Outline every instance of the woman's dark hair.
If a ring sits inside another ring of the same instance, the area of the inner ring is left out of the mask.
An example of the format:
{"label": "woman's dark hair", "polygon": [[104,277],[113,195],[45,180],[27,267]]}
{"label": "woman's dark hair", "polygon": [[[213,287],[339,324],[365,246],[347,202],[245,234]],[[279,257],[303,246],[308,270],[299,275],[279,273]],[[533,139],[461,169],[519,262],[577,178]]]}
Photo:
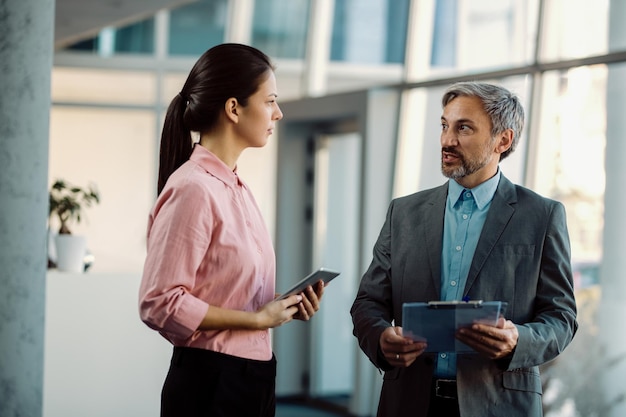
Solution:
{"label": "woman's dark hair", "polygon": [[268,56],[253,47],[241,44],[226,43],[218,45],[206,51],[193,66],[180,93],[172,99],[167,111],[161,136],[159,170],[157,189],[160,194],[169,176],[190,157],[193,147],[191,132],[205,132],[211,130],[215,125],[226,101],[233,96],[243,106],[247,105],[248,98],[256,92],[269,70],[275,70]]}

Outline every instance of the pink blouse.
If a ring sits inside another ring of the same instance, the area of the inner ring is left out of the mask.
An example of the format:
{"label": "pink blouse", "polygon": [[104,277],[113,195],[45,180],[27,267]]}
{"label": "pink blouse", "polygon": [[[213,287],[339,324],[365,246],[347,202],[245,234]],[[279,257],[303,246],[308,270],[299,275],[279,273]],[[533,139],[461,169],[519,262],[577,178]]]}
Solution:
{"label": "pink blouse", "polygon": [[275,256],[270,236],[252,193],[239,177],[206,148],[196,144],[189,160],[170,176],[149,216],[146,259],[139,294],[140,317],[150,327],[157,330],[174,345],[201,348],[256,360],[269,360],[272,356],[269,330],[224,330],[196,331],[211,305],[243,311],[255,311],[275,297]]}

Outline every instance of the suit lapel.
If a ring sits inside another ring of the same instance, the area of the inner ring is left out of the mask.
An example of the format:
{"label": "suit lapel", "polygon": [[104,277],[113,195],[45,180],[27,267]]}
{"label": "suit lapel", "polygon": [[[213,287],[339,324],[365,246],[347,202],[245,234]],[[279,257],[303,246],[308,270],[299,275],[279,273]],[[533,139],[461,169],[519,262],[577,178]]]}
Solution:
{"label": "suit lapel", "polygon": [[515,209],[514,205],[517,201],[517,197],[514,185],[507,179],[503,176],[501,176],[500,182],[490,206],[488,214],[479,239],[468,275],[466,285],[464,291],[464,296],[468,294],[471,287],[498,240],[502,234],[507,224],[514,213]]}
{"label": "suit lapel", "polygon": [[444,215],[448,186],[447,183],[445,185],[438,187],[432,198],[428,203],[426,212],[422,213],[425,223],[424,229],[425,233],[426,248],[432,274],[433,285],[437,292],[437,299],[440,299],[441,293],[441,254],[443,242],[443,237]]}

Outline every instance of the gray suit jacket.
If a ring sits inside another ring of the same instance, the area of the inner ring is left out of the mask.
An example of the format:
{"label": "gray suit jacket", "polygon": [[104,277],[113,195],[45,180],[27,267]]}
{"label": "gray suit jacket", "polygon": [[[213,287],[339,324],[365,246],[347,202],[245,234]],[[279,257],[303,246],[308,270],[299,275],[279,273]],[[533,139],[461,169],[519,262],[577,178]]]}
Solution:
{"label": "gray suit jacket", "polygon": [[[541,384],[538,366],[555,358],[571,341],[577,328],[569,243],[564,207],[560,203],[542,197],[525,188],[514,185],[502,175],[494,197],[473,258],[463,295],[475,299],[508,301],[506,317],[517,325],[520,337],[512,357],[496,361],[474,354],[459,356],[457,360],[457,381],[461,417],[533,417],[542,415]],[[390,205],[385,222],[373,251],[373,261],[363,277],[351,311],[356,336],[362,349],[376,367],[385,371],[378,416],[427,416],[434,365],[433,355],[423,354],[408,368],[394,368],[382,356],[379,346],[379,336],[395,320],[395,325],[402,326],[402,304],[406,302],[424,302],[440,299],[441,260],[444,212],[448,190],[446,185],[396,199]]]}

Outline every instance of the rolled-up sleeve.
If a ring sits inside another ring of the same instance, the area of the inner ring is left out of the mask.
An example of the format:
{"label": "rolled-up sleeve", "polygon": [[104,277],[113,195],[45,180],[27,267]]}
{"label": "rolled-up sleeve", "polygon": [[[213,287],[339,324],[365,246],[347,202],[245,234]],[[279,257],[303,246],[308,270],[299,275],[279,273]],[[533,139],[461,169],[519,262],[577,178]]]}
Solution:
{"label": "rolled-up sleeve", "polygon": [[206,200],[200,196],[205,192],[201,185],[190,182],[186,182],[184,188],[170,189],[161,194],[149,218],[147,244],[147,253],[139,296],[140,318],[150,327],[168,335],[168,339],[185,339],[191,336],[204,318],[209,307],[208,303],[193,295],[192,291],[196,283],[196,272],[203,260],[210,242],[212,217]]}

